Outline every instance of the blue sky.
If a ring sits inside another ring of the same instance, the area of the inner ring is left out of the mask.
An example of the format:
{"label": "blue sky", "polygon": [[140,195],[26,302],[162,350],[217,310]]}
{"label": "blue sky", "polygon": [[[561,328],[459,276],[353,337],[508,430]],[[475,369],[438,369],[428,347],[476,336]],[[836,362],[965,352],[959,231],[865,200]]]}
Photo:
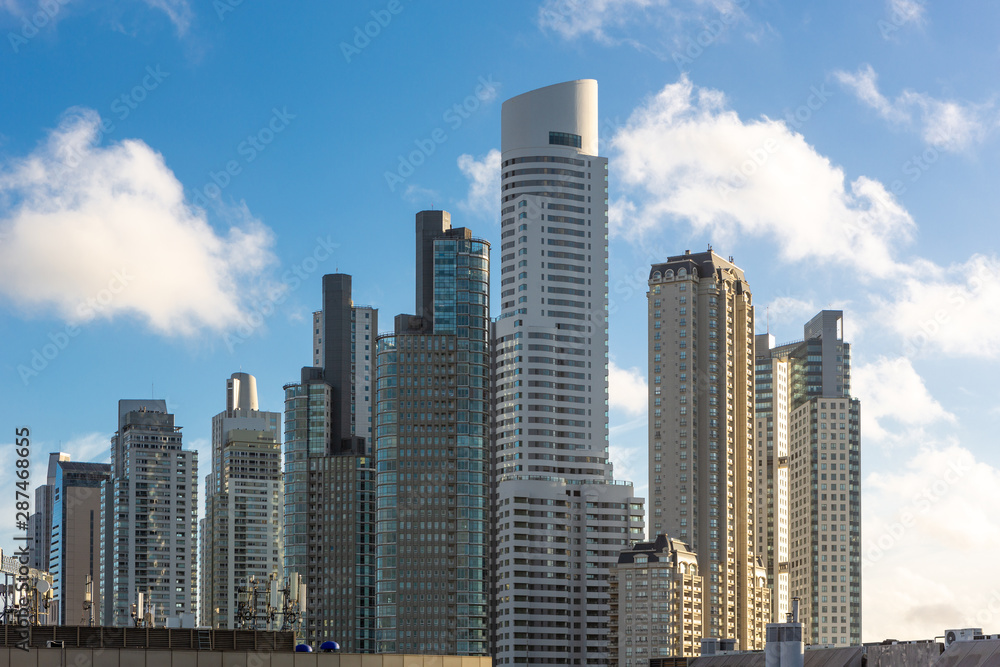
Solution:
{"label": "blue sky", "polygon": [[[32,484],[43,481],[46,454],[60,449],[80,460],[106,459],[119,398],[165,397],[207,473],[211,416],[224,408],[225,378],[239,369],[257,375],[263,409],[282,410],[282,388],[311,360],[309,314],[320,305],[320,276],[337,270],[354,274],[355,301],[380,307],[384,329],[413,306],[413,214],[424,208],[445,208],[478,235],[497,242],[500,103],[526,90],[577,78],[596,78],[600,86],[601,151],[610,158],[611,442],[616,471],[645,495],[645,278],[650,262],[709,244],[744,267],[753,290],[760,332],[768,325],[780,342],[798,339],[805,320],[822,308],[843,308],[853,353],[855,393],[863,399],[864,639],[922,638],[967,625],[1000,632],[1000,574],[994,566],[1000,538],[1000,456],[995,445],[1000,403],[993,381],[1000,357],[1000,260],[997,255],[1000,8],[995,3],[886,0],[831,3],[736,0],[540,0],[489,4],[390,1],[289,5],[245,0],[0,0],[0,443],[12,444],[15,426],[32,427]],[[13,469],[13,447],[3,448],[7,470]]]}

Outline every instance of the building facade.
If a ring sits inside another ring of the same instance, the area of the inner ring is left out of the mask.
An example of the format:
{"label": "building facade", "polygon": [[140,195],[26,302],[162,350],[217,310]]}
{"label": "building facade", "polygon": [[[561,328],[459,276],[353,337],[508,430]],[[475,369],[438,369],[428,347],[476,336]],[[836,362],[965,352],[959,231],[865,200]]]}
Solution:
{"label": "building facade", "polygon": [[649,481],[652,531],[678,536],[698,555],[699,571],[705,579],[705,632],[708,637],[736,640],[739,650],[762,649],[766,622],[771,617],[766,568],[755,544],[754,349],[754,319],[751,291],[741,268],[710,251],[671,257],[664,263],[651,266],[648,297],[649,382]]}
{"label": "building facade", "polygon": [[30,515],[26,533],[28,553],[29,567],[42,571],[48,572],[51,547],[53,499],[57,466],[60,461],[70,461],[70,455],[65,453],[50,453],[47,468],[46,483],[35,487],[35,493],[34,512]]}
{"label": "building facade", "polygon": [[[787,403],[788,454],[787,471],[788,523],[788,561],[789,597],[800,598],[800,615],[807,644],[856,645],[861,643],[861,587],[860,402],[850,395],[850,344],[843,340],[843,311],[824,310],[804,325],[804,340],[773,347],[766,338],[761,341],[770,347],[758,349],[758,385],[763,379],[761,374],[765,359],[780,360],[788,365],[787,397],[774,400],[775,420],[778,416],[779,400]],[[777,487],[783,482],[780,475],[766,482]],[[771,383],[776,391],[781,387],[780,381]]]}
{"label": "building facade", "polygon": [[642,499],[636,498],[631,484],[615,481],[608,457],[608,226],[607,159],[598,155],[597,81],[578,80],[541,88],[507,100],[502,107],[501,275],[500,314],[494,325],[493,473],[496,532],[493,544],[495,564],[493,631],[497,664],[601,665],[608,660],[609,571],[621,550],[644,535]]}
{"label": "building facade", "polygon": [[771,356],[771,349],[775,347],[773,335],[763,334],[755,336],[755,424],[756,434],[755,445],[756,471],[755,544],[757,552],[763,558],[771,594],[770,623],[783,623],[791,610],[789,578],[789,427],[789,359]]}
{"label": "building facade", "polygon": [[101,539],[101,513],[103,504],[102,485],[110,478],[110,464],[69,462],[68,457],[57,462],[53,488],[51,543],[49,562],[53,583],[56,612],[48,615],[51,624],[78,625],[97,625],[100,619],[94,604],[100,572],[100,565],[103,553]]}
{"label": "building facade", "polygon": [[416,315],[398,315],[393,333],[379,336],[377,346],[376,444],[378,467],[377,555],[378,559],[378,651],[391,653],[440,653],[464,655],[489,655],[489,458],[490,370],[489,311],[490,243],[473,237],[469,229],[453,227],[446,211],[422,211],[416,215]]}
{"label": "building facade", "polygon": [[371,417],[374,358],[373,345],[378,326],[378,310],[353,304],[351,275],[331,274],[323,277],[323,306],[318,327],[314,317],[313,358],[317,359],[317,346],[321,346],[323,366],[302,368],[300,382],[285,385],[284,442],[284,559],[286,576],[293,572],[304,578],[308,594],[302,632],[310,644],[333,639],[347,652],[366,653],[375,652],[375,473],[371,442],[365,437]]}
{"label": "building facade", "polygon": [[611,667],[648,667],[651,660],[675,657],[695,657],[700,655],[703,632],[703,578],[698,569],[697,557],[684,543],[661,534],[654,541],[637,543],[621,553],[610,577],[610,601]]}
{"label": "building facade", "polygon": [[[163,399],[119,400],[118,429],[112,440],[110,480],[104,484],[107,490],[101,523],[102,538],[106,548],[101,568],[104,626],[133,626],[133,610],[142,616],[147,612],[156,626],[183,621],[183,625],[193,625],[197,599],[197,529],[198,523],[197,452],[183,449],[182,435]],[[145,596],[147,610],[134,610],[140,592]]]}
{"label": "building facade", "polygon": [[[201,531],[201,626],[224,629],[253,628],[265,629],[270,626],[237,617],[237,589],[251,587],[251,576],[256,587],[269,584],[270,579],[283,580],[282,495],[280,421],[280,413],[260,411],[255,377],[246,373],[234,373],[226,383],[226,409],[212,418],[212,469],[205,478],[206,512]],[[267,600],[263,597],[254,613],[264,613]]]}

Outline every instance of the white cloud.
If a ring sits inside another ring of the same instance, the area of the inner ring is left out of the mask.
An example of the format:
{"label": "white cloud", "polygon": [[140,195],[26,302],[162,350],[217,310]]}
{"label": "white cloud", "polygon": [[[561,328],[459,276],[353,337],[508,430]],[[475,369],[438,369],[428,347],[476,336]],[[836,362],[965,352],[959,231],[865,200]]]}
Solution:
{"label": "white cloud", "polygon": [[[880,356],[875,362],[855,367],[852,371],[852,391],[862,402],[862,431],[866,441],[887,442],[895,433],[897,442],[907,439],[911,445],[916,434],[913,427],[922,427],[941,421],[953,423],[957,420],[954,415],[946,410],[931,394],[908,358],[900,357],[892,359]],[[899,438],[901,430],[906,434]],[[886,421],[895,423],[886,425]]]}
{"label": "white cloud", "polygon": [[631,415],[640,415],[646,413],[648,404],[648,390],[645,375],[639,368],[633,367],[628,369],[619,367],[612,359],[609,364],[609,403],[611,408],[623,410]]}
{"label": "white cloud", "polygon": [[974,255],[964,263],[941,267],[929,262],[915,262],[912,274],[901,282],[892,299],[875,299],[881,320],[889,324],[903,340],[902,352],[908,356],[920,355],[926,351],[951,357],[982,358],[996,359],[1000,357],[1000,294],[1000,259],[996,256]]}
{"label": "white cloud", "polygon": [[[1000,616],[996,612],[996,602],[1000,597],[1000,572],[994,567],[995,555],[1000,546],[1000,523],[992,510],[1000,505],[1000,470],[975,458],[971,452],[955,443],[928,446],[908,460],[900,461],[888,472],[869,475],[863,482],[863,605],[865,613],[864,641],[878,641],[886,638],[913,639],[939,636],[945,628],[981,626],[988,632],[1000,632]],[[955,576],[957,567],[972,576]]]}
{"label": "white cloud", "polygon": [[626,196],[612,204],[612,232],[638,241],[672,222],[685,221],[698,233],[713,233],[718,244],[745,234],[773,238],[784,260],[829,262],[852,266],[863,276],[885,277],[905,269],[893,261],[892,243],[908,240],[914,227],[911,217],[880,182],[862,176],[846,185],[844,173],[783,122],[767,118],[745,121],[727,107],[724,95],[719,91],[695,88],[685,76],[671,84],[634,111],[625,126],[612,138],[612,169],[619,179]]}
{"label": "white cloud", "polygon": [[150,7],[164,12],[175,26],[179,35],[184,35],[190,26],[192,19],[193,13],[187,0],[142,0]]}
{"label": "white cloud", "polygon": [[791,296],[780,296],[773,299],[768,303],[755,306],[756,334],[766,333],[773,328],[778,328],[782,325],[796,323],[800,324],[817,313],[819,309],[810,301],[801,299]]}
{"label": "white cloud", "polygon": [[499,208],[498,192],[500,191],[500,159],[501,155],[499,149],[491,149],[487,154],[478,159],[471,155],[465,154],[460,155],[458,159],[458,166],[463,174],[470,182],[467,198],[458,204],[461,208],[480,217],[497,220]]}
{"label": "white cloud", "polygon": [[942,150],[957,152],[963,151],[982,141],[997,124],[998,116],[993,103],[975,104],[946,100],[939,100],[923,93],[905,90],[894,100],[890,100],[879,91],[876,71],[869,65],[865,65],[854,73],[835,71],[834,77],[857,96],[859,100],[876,111],[880,116],[894,125],[906,128],[915,128],[926,143]]}
{"label": "white cloud", "polygon": [[629,35],[634,32],[631,27],[638,25],[651,25],[662,31],[665,24],[690,24],[702,27],[702,31],[714,40],[729,26],[745,17],[743,10],[748,4],[747,0],[546,0],[539,6],[538,23],[541,29],[555,32],[567,40],[588,37],[604,44],[627,43],[644,50],[649,50]]}
{"label": "white cloud", "polygon": [[909,24],[922,25],[925,20],[925,14],[926,8],[922,0],[886,0],[886,9],[894,25],[898,27]]}
{"label": "white cloud", "polygon": [[275,293],[265,274],[274,259],[272,232],[241,207],[221,207],[220,212],[234,222],[225,236],[219,236],[207,222],[203,211],[188,204],[181,185],[159,154],[137,139],[99,146],[99,116],[92,110],[71,110],[43,144],[27,156],[0,165],[0,295],[28,311],[51,310],[73,324],[134,314],[159,333],[191,335],[206,328],[220,331],[245,321],[249,305],[256,296]]}

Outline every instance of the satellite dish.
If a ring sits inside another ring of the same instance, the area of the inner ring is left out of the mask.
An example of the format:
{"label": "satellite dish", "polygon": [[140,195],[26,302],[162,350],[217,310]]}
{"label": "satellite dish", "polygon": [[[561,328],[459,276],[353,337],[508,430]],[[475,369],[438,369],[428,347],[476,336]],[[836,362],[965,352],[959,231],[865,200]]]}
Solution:
{"label": "satellite dish", "polygon": [[51,587],[51,586],[47,581],[43,579],[39,579],[36,584],[36,590],[40,593],[44,593],[48,591]]}

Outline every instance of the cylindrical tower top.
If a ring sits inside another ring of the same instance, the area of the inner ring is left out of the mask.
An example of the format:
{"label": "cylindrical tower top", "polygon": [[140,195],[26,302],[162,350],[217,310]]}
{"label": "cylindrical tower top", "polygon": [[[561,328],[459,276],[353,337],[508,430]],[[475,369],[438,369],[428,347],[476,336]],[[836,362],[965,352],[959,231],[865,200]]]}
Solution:
{"label": "cylindrical tower top", "polygon": [[[502,152],[521,149],[554,145],[575,148],[583,154],[598,155],[598,93],[597,80],[583,79],[548,86],[519,95],[504,102],[502,106]],[[574,145],[574,137],[579,137],[579,145]]]}
{"label": "cylindrical tower top", "polygon": [[232,410],[249,410],[258,411],[259,407],[256,382],[256,377],[248,373],[238,372],[232,374],[230,383],[227,409]]}

